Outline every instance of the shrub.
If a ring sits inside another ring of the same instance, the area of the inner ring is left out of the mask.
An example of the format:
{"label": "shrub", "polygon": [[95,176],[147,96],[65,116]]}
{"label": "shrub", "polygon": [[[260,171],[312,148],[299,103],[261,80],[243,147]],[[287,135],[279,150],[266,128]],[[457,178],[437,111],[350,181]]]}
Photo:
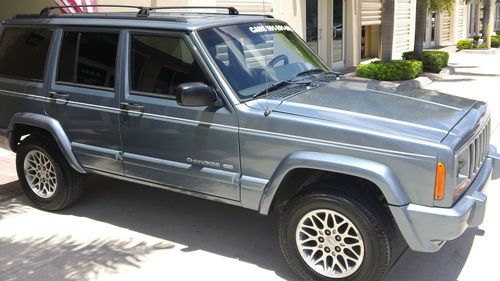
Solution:
{"label": "shrub", "polygon": [[408,80],[413,79],[417,77],[422,73],[423,69],[422,62],[414,60],[396,60],[388,63],[374,62],[367,64],[359,65],[356,69],[356,75],[360,77],[386,81],[393,81]]}
{"label": "shrub", "polygon": [[473,37],[473,41],[477,41],[475,42],[480,41],[478,40],[482,38],[482,36],[481,35],[477,35]]}
{"label": "shrub", "polygon": [[498,35],[500,35],[500,30],[497,30],[496,33]]}
{"label": "shrub", "polygon": [[472,40],[464,39],[465,40],[460,40],[457,42],[457,46],[456,46],[458,50],[471,49],[473,48],[473,42]]}
{"label": "shrub", "polygon": [[420,59],[416,58],[413,51],[403,53],[403,60],[418,60],[422,61],[424,70],[432,72],[439,72],[440,70],[448,65],[449,55],[447,52],[441,51],[423,51]]}
{"label": "shrub", "polygon": [[436,73],[440,72],[442,68],[443,68],[447,67],[449,58],[449,53],[444,51],[424,51],[422,54],[421,59],[423,66],[424,70]]}
{"label": "shrub", "polygon": [[404,52],[402,55],[403,60],[415,60],[414,53],[414,51],[407,51],[409,52]]}
{"label": "shrub", "polygon": [[[486,44],[485,43],[481,43],[475,42],[469,39],[465,39],[463,40],[459,40],[457,43],[457,48],[458,50],[471,49],[482,49],[486,48]],[[493,42],[493,38],[492,41]],[[492,44],[493,47],[493,43]]]}
{"label": "shrub", "polygon": [[499,48],[500,46],[500,36],[498,35],[495,35],[491,36],[491,47],[495,48]]}

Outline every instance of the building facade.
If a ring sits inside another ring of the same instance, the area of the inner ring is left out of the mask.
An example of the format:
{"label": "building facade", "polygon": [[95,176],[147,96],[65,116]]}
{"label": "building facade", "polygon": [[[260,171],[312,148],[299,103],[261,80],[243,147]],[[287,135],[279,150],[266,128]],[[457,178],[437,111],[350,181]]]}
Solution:
{"label": "building facade", "polygon": [[500,0],[497,0],[495,8],[496,6],[495,12],[496,16],[495,19],[495,23],[494,27],[495,31],[500,31]]}
{"label": "building facade", "polygon": [[[413,50],[415,34],[416,0],[398,0],[386,1],[394,4],[393,15],[383,15],[382,0],[136,0],[132,1],[114,0],[91,0],[99,5],[126,4],[141,6],[235,6],[241,13],[268,14],[288,22],[293,29],[306,41],[308,45],[334,69],[339,69],[355,66],[363,62],[381,57],[382,46],[392,46],[392,59],[400,59],[403,52]],[[438,13],[433,12],[428,15],[425,42],[424,47],[429,48],[454,44],[458,40],[478,35],[481,31],[481,22],[483,5],[482,0],[456,0],[454,7],[450,12]],[[10,18],[17,13],[38,13],[43,6],[63,4],[71,0],[42,0],[38,1],[24,0],[5,1],[0,4],[0,19]],[[495,30],[500,30],[500,1],[494,8],[494,16],[492,20]],[[393,30],[381,30],[382,18],[386,16],[392,16],[394,20]],[[392,42],[381,43],[382,32],[392,32]],[[99,11],[109,11],[122,10],[121,8],[99,8]]]}

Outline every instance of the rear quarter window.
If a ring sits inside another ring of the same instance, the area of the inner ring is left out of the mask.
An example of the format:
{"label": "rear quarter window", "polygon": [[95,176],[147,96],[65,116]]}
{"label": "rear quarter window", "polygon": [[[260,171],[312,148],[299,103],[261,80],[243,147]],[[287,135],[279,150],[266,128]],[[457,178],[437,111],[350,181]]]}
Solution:
{"label": "rear quarter window", "polygon": [[44,72],[45,65],[53,32],[51,30],[43,29],[11,28],[5,28],[0,41],[0,76],[10,78],[27,80],[42,81]]}

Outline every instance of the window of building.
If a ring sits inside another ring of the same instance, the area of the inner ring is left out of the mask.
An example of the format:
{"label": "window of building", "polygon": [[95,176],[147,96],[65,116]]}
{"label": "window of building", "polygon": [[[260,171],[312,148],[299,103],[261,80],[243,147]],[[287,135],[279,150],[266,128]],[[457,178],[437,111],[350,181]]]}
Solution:
{"label": "window of building", "polygon": [[43,77],[46,60],[53,32],[49,30],[16,28],[6,28],[3,33],[0,43],[0,76],[11,78],[25,79],[29,80],[42,81]]}
{"label": "window of building", "polygon": [[113,88],[115,81],[115,72],[118,37],[117,33],[76,32],[75,32],[64,32],[63,40],[60,55],[57,80],[61,82],[80,84],[99,87]]}
{"label": "window of building", "polygon": [[184,40],[179,37],[170,37],[147,35],[132,35],[131,42],[131,78],[130,76],[131,91],[136,92],[149,93],[173,97],[175,90],[179,84],[187,82],[200,82],[207,83],[207,80],[199,65],[196,61],[191,51]]}

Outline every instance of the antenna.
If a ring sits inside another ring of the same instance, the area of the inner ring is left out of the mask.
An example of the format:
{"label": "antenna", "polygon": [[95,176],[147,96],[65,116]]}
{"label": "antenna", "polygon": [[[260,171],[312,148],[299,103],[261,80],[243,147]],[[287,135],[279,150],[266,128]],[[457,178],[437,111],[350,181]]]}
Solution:
{"label": "antenna", "polygon": [[[264,48],[264,55],[265,69],[265,73],[266,93],[265,95],[266,99],[266,106],[264,112],[264,116],[266,117],[270,115],[271,113],[271,111],[269,109],[269,93],[268,88],[269,90],[268,83],[268,68],[267,53]],[[266,18],[265,13],[266,15],[265,6],[265,0],[262,0],[262,4],[263,24],[264,28],[266,24]],[[265,40],[264,44],[266,44],[268,42]]]}

